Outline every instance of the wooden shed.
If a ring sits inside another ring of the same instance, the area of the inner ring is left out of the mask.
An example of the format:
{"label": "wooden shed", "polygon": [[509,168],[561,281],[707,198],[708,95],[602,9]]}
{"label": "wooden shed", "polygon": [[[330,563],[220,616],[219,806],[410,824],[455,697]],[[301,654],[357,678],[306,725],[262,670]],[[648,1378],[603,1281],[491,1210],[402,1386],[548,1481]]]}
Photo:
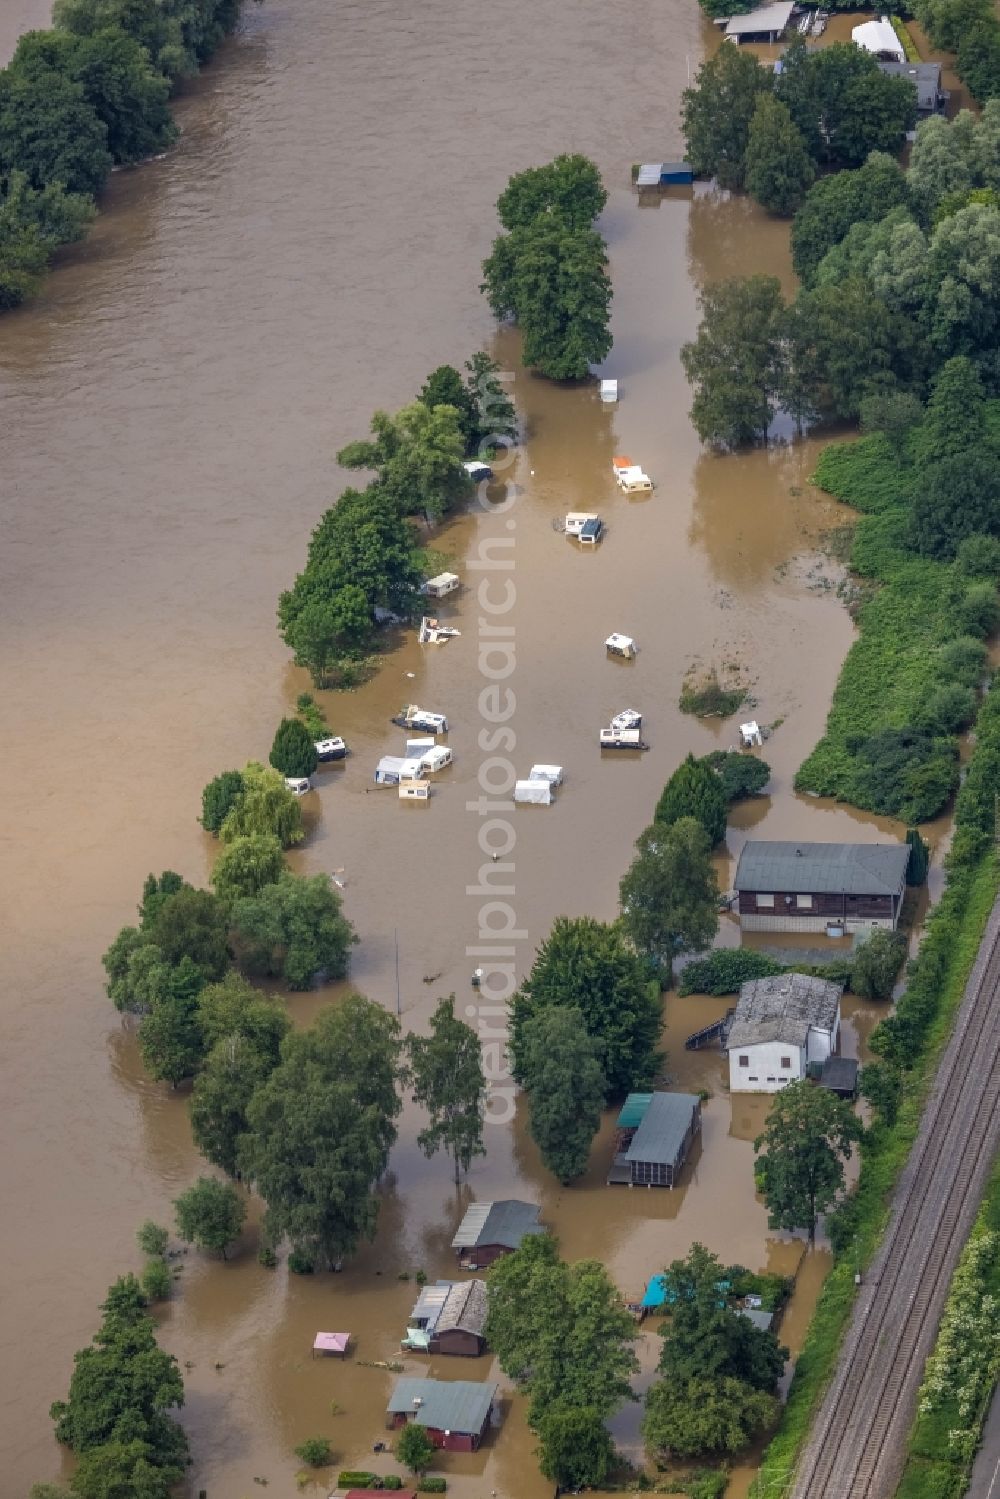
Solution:
{"label": "wooden shed", "polygon": [[402,1378],[396,1381],[387,1409],[387,1426],[398,1430],[410,1421],[423,1426],[435,1447],[448,1451],[471,1452],[478,1450],[490,1424],[499,1424],[498,1388],[495,1384],[412,1378]]}
{"label": "wooden shed", "polygon": [[900,843],[842,844],[747,841],[741,852],[734,881],[740,925],[744,930],[822,932],[831,924],[841,925],[847,933],[878,927],[895,930],[903,904],[909,846]]}
{"label": "wooden shed", "polygon": [[485,1268],[504,1255],[517,1249],[526,1235],[544,1232],[539,1220],[539,1208],[534,1204],[518,1200],[503,1200],[495,1202],[471,1204],[468,1209],[452,1242],[462,1268],[474,1270]]}

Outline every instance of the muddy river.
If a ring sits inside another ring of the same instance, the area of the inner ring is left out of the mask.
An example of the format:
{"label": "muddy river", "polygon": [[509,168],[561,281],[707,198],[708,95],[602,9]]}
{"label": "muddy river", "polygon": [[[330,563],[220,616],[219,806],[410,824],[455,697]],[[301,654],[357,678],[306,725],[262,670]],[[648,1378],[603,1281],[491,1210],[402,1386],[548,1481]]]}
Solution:
{"label": "muddy river", "polygon": [[[692,430],[678,349],[696,328],[698,287],[725,274],[769,270],[792,285],[785,226],[701,189],[640,208],[628,184],[630,162],[679,154],[678,95],[712,37],[691,0],[608,9],[603,0],[490,7],[433,0],[412,12],[384,1],[268,0],[179,106],[184,138],[167,159],[114,177],[97,231],[49,281],[42,299],[0,327],[3,637],[0,652],[4,802],[2,1023],[4,1283],[1,1376],[5,1496],[61,1471],[47,1411],[97,1322],[97,1303],[114,1275],[139,1265],[133,1231],[146,1215],[169,1221],[171,1201],[198,1172],[183,1099],[144,1080],[133,1039],[104,999],[99,954],[133,911],[145,873],[169,867],[204,881],[213,851],[196,822],[201,786],[221,768],[266,755],[276,722],[306,685],[274,631],[274,602],[302,562],[308,531],[344,483],[333,453],[365,430],[373,408],[403,405],[434,366],[495,346],[527,428],[511,505],[455,519],[437,540],[469,585],[448,614],[464,633],[442,649],[400,641],[368,686],[323,704],[355,752],[345,767],[322,772],[298,868],[344,872],[346,908],[360,935],[352,982],[419,1029],[441,993],[484,1006],[469,984],[481,916],[478,792],[479,577],[511,577],[517,768],[549,760],[566,766],[567,784],[552,808],[517,808],[511,861],[518,975],[557,914],[614,915],[618,882],[664,781],[685,753],[730,745],[735,724],[702,723],[677,712],[680,684],[689,667],[739,663],[764,723],[782,722],[767,746],[772,794],[738,811],[727,847],[733,857],[747,833],[827,839],[879,837],[876,821],[792,793],[793,771],[817,738],[852,630],[820,538],[844,516],[808,488],[814,445],[726,459],[704,455]],[[489,1151],[456,1194],[445,1159],[424,1160],[407,1109],[383,1197],[378,1237],[340,1277],[293,1278],[257,1266],[252,1235],[229,1265],[187,1256],[161,1335],[186,1368],[193,1493],[240,1499],[266,1478],[276,1496],[295,1493],[293,1445],[324,1432],[341,1460],[360,1461],[379,1437],[391,1374],[361,1364],[311,1361],[317,1328],[351,1328],[363,1361],[393,1357],[414,1293],[402,1272],[446,1273],[453,1230],[468,1200],[517,1195],[537,1200],[569,1257],[599,1256],[628,1292],[698,1239],[729,1260],[794,1271],[802,1245],[769,1233],[750,1173],[762,1105],[727,1098],[719,1053],[684,1054],[682,1038],[725,1002],[667,998],[668,1070],[678,1085],[710,1088],[701,1149],[681,1190],[638,1193],[603,1186],[611,1124],[596,1142],[589,1177],[565,1190],[545,1174],[519,1117],[487,1129]],[[476,285],[494,227],[493,204],[509,173],[569,148],[591,154],[606,175],[616,344],[605,371],[621,381],[621,405],[602,408],[593,389],[556,389],[519,369],[515,337],[496,334]],[[369,789],[375,759],[402,744],[388,717],[408,700],[449,714],[455,761],[424,808]],[[477,1457],[445,1459],[458,1499],[542,1499],[521,1401],[507,1402],[503,1430]],[[653,750],[633,763],[601,761],[595,733],[624,705],[643,710]],[[574,508],[600,509],[609,531],[591,555],[554,532],[552,521]],[[657,480],[652,498],[629,501],[610,484],[611,456],[629,451]],[[821,1250],[805,1265],[783,1335],[797,1347],[826,1262]],[[12,0],[0,19],[0,47],[47,16],[42,0]],[[507,540],[510,574],[475,573],[470,565],[486,541]],[[635,664],[609,662],[601,642],[614,629],[639,640]],[[857,1047],[876,1017],[849,1004],[848,1046]],[[437,1360],[434,1374],[484,1378],[490,1365]],[[616,1421],[621,1443],[638,1451],[638,1409]],[[337,991],[291,999],[303,1023]]]}

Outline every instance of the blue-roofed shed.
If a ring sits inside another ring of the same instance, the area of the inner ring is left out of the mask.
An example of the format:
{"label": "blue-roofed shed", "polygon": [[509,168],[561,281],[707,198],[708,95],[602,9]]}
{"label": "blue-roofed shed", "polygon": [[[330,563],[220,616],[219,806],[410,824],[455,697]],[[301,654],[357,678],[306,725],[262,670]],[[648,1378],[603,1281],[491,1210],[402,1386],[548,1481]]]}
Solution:
{"label": "blue-roofed shed", "polygon": [[653,1098],[653,1092],[641,1093],[635,1092],[628,1095],[622,1107],[615,1127],[620,1130],[634,1130],[638,1128]]}

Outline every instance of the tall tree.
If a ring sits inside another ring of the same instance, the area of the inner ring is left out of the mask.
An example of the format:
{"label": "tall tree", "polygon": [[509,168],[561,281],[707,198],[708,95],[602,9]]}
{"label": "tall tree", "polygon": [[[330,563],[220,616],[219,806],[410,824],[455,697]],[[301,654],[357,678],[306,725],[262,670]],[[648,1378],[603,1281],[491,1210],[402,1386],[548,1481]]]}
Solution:
{"label": "tall tree", "polygon": [[839,166],[859,167],[873,151],[896,152],[916,120],[916,88],[908,78],[883,75],[875,58],[852,43],[837,43],[811,52],[799,37],[786,49],[781,73],[775,84],[776,95],[786,106],[815,160]]}
{"label": "tall tree", "polygon": [[530,168],[511,177],[497,204],[498,218],[507,231],[533,226],[540,221],[558,220],[573,229],[589,228],[605,206],[608,197],[597,166],[585,156],[563,154],[541,167]]}
{"label": "tall tree", "polygon": [[467,452],[471,451],[477,441],[478,429],[478,412],[472,392],[464,381],[460,372],[451,365],[441,365],[431,372],[421,389],[418,399],[430,409],[440,406],[448,406],[458,413],[459,425]]}
{"label": "tall tree", "polygon": [[207,1160],[235,1178],[240,1176],[239,1152],[241,1138],[248,1130],[247,1111],[255,1092],[271,1073],[274,1063],[245,1036],[237,1033],[221,1038],[210,1050],[195,1080],[190,1102],[191,1126],[195,1144]]}
{"label": "tall tree", "polygon": [[647,1393],[643,1432],[647,1448],[660,1460],[687,1458],[710,1454],[739,1452],[776,1422],[781,1408],[776,1397],[731,1377],[716,1380],[696,1379],[680,1383],[665,1379],[656,1382]]}
{"label": "tall tree", "polygon": [[697,175],[714,177],[723,189],[741,188],[745,182],[746,160],[751,124],[759,99],[773,90],[773,72],[761,65],[749,51],[733,46],[723,46],[699,68],[694,84],[682,94],[682,122],[688,158]]}
{"label": "tall tree", "polygon": [[140,1049],[144,1065],[151,1078],[169,1082],[174,1089],[197,1072],[204,1054],[204,1042],[199,1021],[199,996],[204,983],[201,970],[186,956],[177,966],[166,968],[162,991],[157,994],[142,1021],[139,1034]]}
{"label": "tall tree", "polygon": [[318,763],[314,740],[303,722],[297,718],[283,718],[276,730],[269,757],[270,764],[285,777],[309,778],[316,771]]}
{"label": "tall tree", "polygon": [[350,922],[343,916],[341,899],[329,875],[299,876],[286,871],[273,883],[263,886],[257,895],[235,901],[232,912],[233,938],[239,961],[250,974],[283,978],[293,990],[309,989],[321,972],[334,979],[346,976],[350,946],[357,940]]}
{"label": "tall tree", "polygon": [[524,1024],[521,1040],[522,1081],[530,1100],[529,1130],[540,1150],[544,1164],[564,1185],[586,1171],[591,1144],[600,1124],[607,1085],[599,1058],[599,1046],[588,1033],[580,1009],[557,1006],[543,1010]]}
{"label": "tall tree", "polygon": [[[714,445],[736,448],[765,438],[784,386],[784,333],[786,314],[779,281],[773,277],[757,275],[745,279],[722,281],[705,289],[700,298],[702,318],[695,341],[684,345],[680,353],[685,373],[695,392],[690,414],[701,439]],[[722,52],[737,52],[736,48],[722,48]]]}
{"label": "tall tree", "polygon": [[896,352],[902,331],[882,299],[861,279],[849,279],[835,285],[822,285],[799,293],[789,317],[789,366],[784,404],[800,418],[811,419],[821,416],[848,420],[858,418],[862,404],[869,396],[885,393],[896,388]]}
{"label": "tall tree", "polygon": [[371,469],[377,474],[377,489],[392,499],[401,515],[424,514],[437,521],[469,494],[469,480],[462,466],[465,448],[460,412],[450,405],[429,406],[419,399],[392,416],[382,411],[376,412],[371,421],[372,439],[353,442],[337,452],[337,462],[350,469]]}
{"label": "tall tree", "polygon": [[477,449],[483,444],[488,449],[516,439],[518,434],[516,410],[502,383],[500,365],[483,351],[477,351],[465,365],[467,373],[466,381],[476,414],[476,429],[472,445]]}
{"label": "tall tree", "polygon": [[702,823],[693,817],[683,817],[667,826],[655,821],[636,841],[637,854],[619,885],[622,924],[638,951],[660,963],[668,973],[675,957],[683,953],[702,951],[710,945],[718,929],[719,889],[711,858],[711,843]]}
{"label": "tall tree", "polygon": [[602,1265],[595,1261],[582,1261],[570,1266],[559,1260],[556,1244],[546,1235],[528,1237],[516,1252],[496,1262],[489,1272],[489,1309],[485,1334],[505,1373],[531,1392],[529,1421],[537,1430],[547,1414],[556,1407],[594,1410],[604,1419],[633,1396],[628,1378],[639,1367],[633,1350],[636,1334],[635,1323]]}
{"label": "tall tree", "polygon": [[305,836],[300,801],[286,785],[280,773],[257,762],[249,762],[241,773],[242,791],[230,806],[219,827],[219,836],[225,844],[239,837],[259,835],[275,836],[283,848],[288,848],[302,841]]}
{"label": "tall tree", "polygon": [[610,1095],[619,1096],[652,1080],[658,1061],[656,1048],[662,1024],[658,984],[649,980],[643,962],[629,947],[620,928],[588,918],[571,919],[559,917],[546,940],[539,946],[530,974],[511,1001],[510,1042],[514,1076],[523,1081],[523,1029],[539,1013],[556,1006],[577,1008],[583,1017],[587,1033],[595,1040]]}
{"label": "tall tree", "polygon": [[155,67],[172,81],[197,72],[197,58],[187,49],[179,4],[166,6],[159,0],[54,0],[53,21],[56,26],[78,36],[89,36],[111,29],[120,30],[135,40],[148,51]]}
{"label": "tall tree", "polygon": [[431,1019],[431,1034],[427,1038],[412,1034],[407,1037],[407,1047],[412,1071],[414,1099],[427,1110],[431,1122],[418,1134],[418,1143],[428,1158],[443,1146],[452,1157],[456,1187],[462,1171],[467,1172],[474,1156],[484,1155],[483,1126],[486,1088],[479,1037],[473,1028],[455,1016],[455,995],[440,1001]]}
{"label": "tall tree", "polygon": [[792,241],[793,264],[798,275],[808,286],[826,253],[844,238],[853,224],[878,222],[898,206],[909,207],[910,193],[905,177],[894,157],[874,152],[859,169],[821,177],[810,189],[793,222]]}
{"label": "tall tree", "polygon": [[212,870],[211,881],[217,895],[225,904],[243,897],[256,896],[264,886],[276,882],[287,867],[279,840],[271,834],[253,834],[234,838],[224,846]]}
{"label": "tall tree", "polygon": [[559,1490],[575,1493],[585,1488],[601,1488],[615,1464],[617,1454],[612,1439],[598,1411],[591,1407],[581,1409],[558,1405],[548,1411],[539,1422],[540,1445],[538,1449],[539,1466],[543,1475],[556,1483]]}
{"label": "tall tree", "polygon": [[273,1066],[279,1061],[281,1043],[290,1028],[288,1012],[280,998],[262,993],[237,974],[230,971],[221,982],[205,987],[199,995],[199,1022],[206,1047],[211,1048],[223,1039],[237,1035],[245,1037]]}
{"label": "tall tree", "polygon": [[144,931],[150,941],[156,944],[169,965],[176,966],[186,957],[195,965],[205,980],[209,981],[220,977],[228,967],[229,957],[226,932],[226,915],[221,902],[211,892],[186,886],[170,895],[158,905],[152,918],[144,921]]}
{"label": "tall tree", "polygon": [[49,68],[41,79],[37,69],[28,72],[9,67],[0,71],[0,178],[21,171],[36,190],[58,182],[66,191],[94,197],[102,189],[113,163],[107,147],[107,129],[94,112],[79,83]]}
{"label": "tall tree", "polygon": [[195,1183],[174,1201],[178,1233],[182,1239],[204,1249],[220,1252],[225,1261],[227,1248],[242,1230],[246,1215],[246,1204],[235,1186],[212,1177],[200,1177]]}
{"label": "tall tree", "polygon": [[980,452],[987,443],[985,390],[977,370],[969,358],[958,356],[945,362],[934,377],[931,393],[915,444],[917,455],[924,464],[934,463],[944,459],[962,457]]}
{"label": "tall tree", "polygon": [[931,463],[921,469],[916,482],[910,518],[910,537],[912,545],[924,555],[944,560],[951,560],[964,540],[977,534],[1000,535],[1000,478],[995,457],[987,452],[972,450]]}
{"label": "tall tree", "polygon": [[608,276],[606,246],[596,230],[572,228],[556,215],[517,229],[495,241],[493,252],[483,265],[483,290],[496,317],[514,316],[523,334],[523,364],[550,378],[560,380],[579,380],[588,375],[591,365],[604,360],[613,345],[610,330],[611,283]]}
{"label": "tall tree", "polygon": [[694,818],[703,827],[712,848],[725,838],[728,813],[728,802],[719,777],[705,760],[698,760],[690,753],[669,779],[657,803],[655,814],[655,821],[667,827],[682,819]]}
{"label": "tall tree", "polygon": [[776,215],[791,216],[800,205],[815,176],[815,169],[803,136],[793,122],[785,105],[770,94],[760,93],[750,123],[745,159],[746,190],[766,209]]}
{"label": "tall tree", "polygon": [[829,1091],[804,1080],[787,1085],[775,1098],[764,1131],[753,1143],[757,1158],[755,1173],[768,1210],[770,1226],[787,1230],[806,1229],[810,1242],[814,1240],[818,1217],[835,1205],[844,1188],[844,1164],[860,1134],[860,1123],[847,1103]]}
{"label": "tall tree", "polygon": [[272,1241],[287,1236],[297,1252],[330,1264],[355,1251],[360,1239],[374,1235],[378,1204],[371,1190],[386,1168],[400,1106],[397,1088],[400,1043],[398,1022],[377,1006],[355,995],[321,1012],[310,1031],[290,1033],[282,1044],[282,1061],[264,1084],[255,1091],[247,1109],[248,1129],[241,1142],[238,1160],[241,1174],[254,1184],[267,1206],[265,1226]]}
{"label": "tall tree", "polygon": [[225,819],[231,809],[241,798],[245,789],[243,777],[239,771],[233,770],[221,773],[205,786],[202,793],[202,815],[200,820],[205,830],[211,833],[218,834]]}
{"label": "tall tree", "polygon": [[724,1378],[737,1379],[759,1390],[773,1391],[782,1373],[789,1351],[779,1345],[773,1331],[760,1329],[726,1303],[727,1272],[721,1262],[700,1243],[695,1243],[685,1258],[673,1261],[663,1276],[671,1315],[663,1330],[663,1345],[658,1367],[668,1380],[679,1384],[692,1379],[715,1381]]}

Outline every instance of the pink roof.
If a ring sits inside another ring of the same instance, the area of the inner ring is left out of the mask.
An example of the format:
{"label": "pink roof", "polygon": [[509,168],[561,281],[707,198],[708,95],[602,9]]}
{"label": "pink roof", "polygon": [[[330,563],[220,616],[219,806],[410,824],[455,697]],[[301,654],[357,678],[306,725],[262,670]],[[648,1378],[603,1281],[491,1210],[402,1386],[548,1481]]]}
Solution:
{"label": "pink roof", "polygon": [[314,1351],[318,1351],[338,1353],[344,1353],[348,1350],[351,1334],[344,1332],[321,1332],[316,1333],[313,1346]]}

